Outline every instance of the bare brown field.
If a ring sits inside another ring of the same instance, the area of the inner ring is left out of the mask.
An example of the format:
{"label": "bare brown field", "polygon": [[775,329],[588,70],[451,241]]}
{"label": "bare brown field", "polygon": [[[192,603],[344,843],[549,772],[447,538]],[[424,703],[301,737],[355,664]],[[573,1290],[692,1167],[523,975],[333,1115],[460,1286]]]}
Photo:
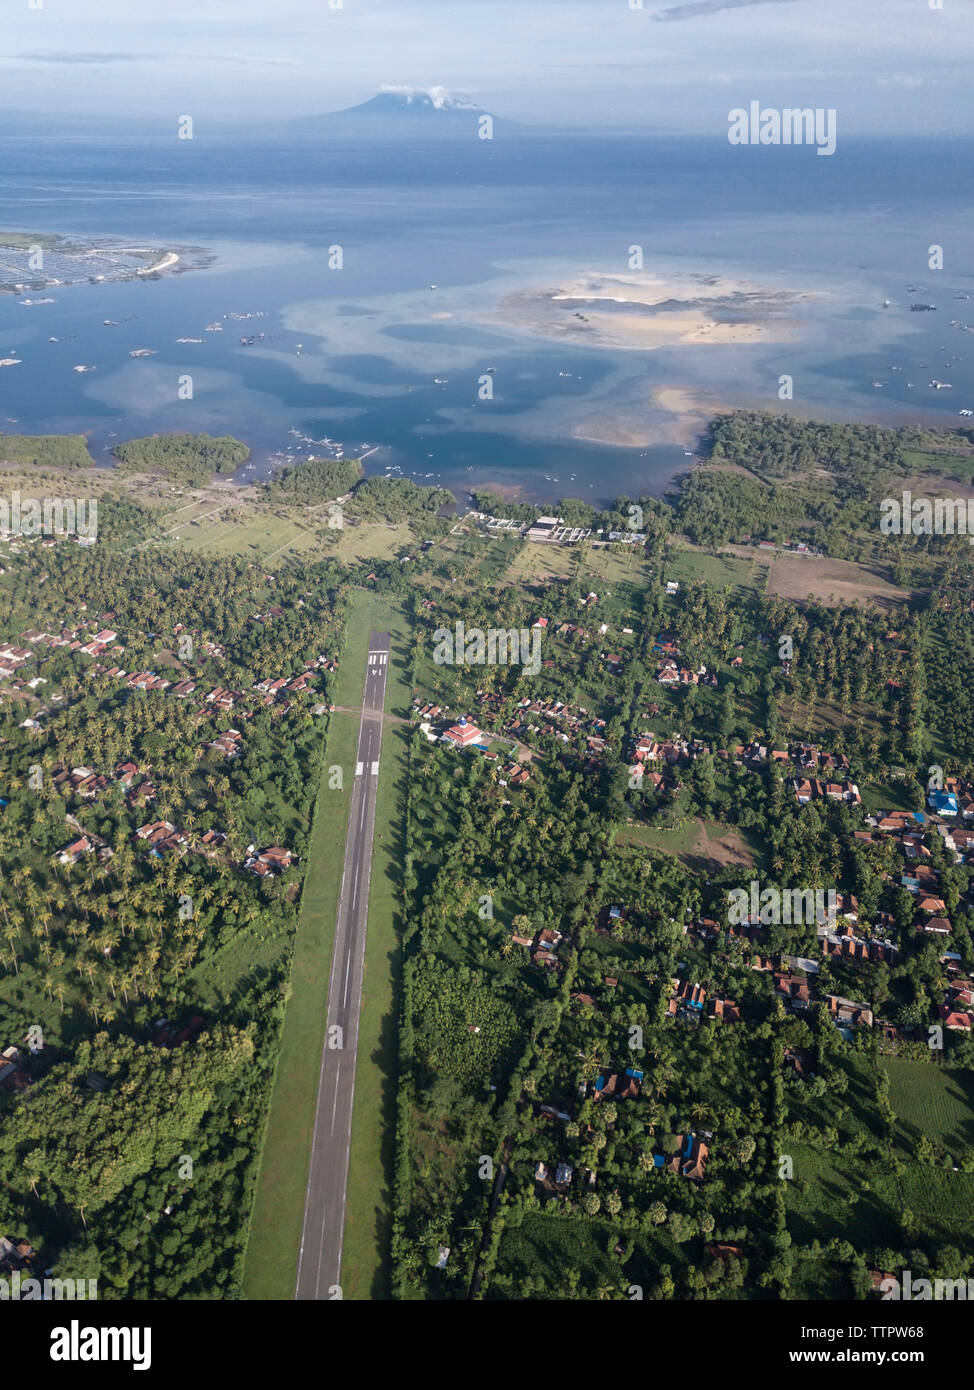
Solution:
{"label": "bare brown field", "polygon": [[786,554],[777,556],[772,561],[769,576],[768,593],[797,601],[813,597],[828,606],[840,606],[858,601],[887,611],[911,600],[910,591],[896,587],[859,564],[825,557]]}
{"label": "bare brown field", "polygon": [[619,833],[619,844],[634,845],[672,855],[688,868],[700,872],[712,872],[724,866],[753,868],[755,861],[752,851],[742,836],[735,828],[695,818],[688,824],[672,831],[641,825],[628,826]]}

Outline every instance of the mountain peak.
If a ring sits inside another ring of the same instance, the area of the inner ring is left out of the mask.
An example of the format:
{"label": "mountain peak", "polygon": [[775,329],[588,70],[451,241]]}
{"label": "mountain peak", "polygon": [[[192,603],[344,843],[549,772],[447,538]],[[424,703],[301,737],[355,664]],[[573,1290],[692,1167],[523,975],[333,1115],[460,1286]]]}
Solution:
{"label": "mountain peak", "polygon": [[426,89],[416,88],[405,85],[386,84],[382,87],[376,97],[364,105],[373,106],[377,103],[386,107],[440,112],[459,111],[478,111],[482,109],[477,105],[462,98],[451,94],[447,88],[441,85],[434,85]]}
{"label": "mountain peak", "polygon": [[[354,107],[290,123],[290,128],[324,138],[347,138],[366,137],[385,140],[407,139],[476,138],[480,122],[491,113],[467,98],[451,93],[445,86],[437,85],[426,88],[388,84],[375,95]],[[494,129],[512,133],[518,129],[517,123],[491,116]]]}

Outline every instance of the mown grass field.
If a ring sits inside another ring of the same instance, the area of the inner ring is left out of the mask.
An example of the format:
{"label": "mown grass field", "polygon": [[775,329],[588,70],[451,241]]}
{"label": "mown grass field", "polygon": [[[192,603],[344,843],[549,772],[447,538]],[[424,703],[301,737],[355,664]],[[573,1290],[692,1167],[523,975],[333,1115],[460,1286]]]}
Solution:
{"label": "mown grass field", "polygon": [[191,520],[185,524],[179,516],[172,525],[179,525],[179,531],[167,540],[187,549],[213,556],[233,554],[265,563],[282,562],[287,555],[315,548],[319,543],[316,534],[286,519],[262,512],[258,513],[249,509],[244,513],[232,514],[200,520]]}
{"label": "mown grass field", "polygon": [[344,564],[391,559],[418,544],[408,522],[394,524],[378,521],[366,521],[354,524],[348,523],[338,533],[338,542],[333,554]]}
{"label": "mown grass field", "polygon": [[[358,733],[358,717],[336,714],[331,718],[290,978],[288,1003],[264,1143],[244,1278],[245,1292],[250,1299],[289,1299],[293,1296],[325,1025],[324,1000],[327,992]],[[377,853],[373,863],[365,994],[360,1030],[349,1192],[349,1221],[343,1266],[361,1297],[371,1297],[379,1262],[376,1233],[385,1182],[385,1137],[377,1106],[390,1082],[395,1030],[388,1023],[393,992],[390,955],[396,940],[390,891],[384,888],[394,857],[387,842],[384,863]],[[361,705],[370,630],[374,627],[404,632],[405,617],[372,594],[356,593],[351,597],[333,702],[355,709]],[[385,825],[394,772],[391,766],[381,783],[375,835],[389,841]],[[401,673],[394,660],[389,686],[389,701],[402,700]],[[343,768],[342,789],[329,787],[329,767]],[[391,741],[383,737],[383,757],[388,759]]]}
{"label": "mown grass field", "polygon": [[911,1152],[917,1139],[924,1134],[931,1142],[943,1144],[949,1152],[960,1153],[974,1144],[974,1076],[962,1071],[942,1068],[935,1063],[883,1056],[882,1063],[890,1077],[890,1100],[897,1117],[897,1135]]}
{"label": "mown grass field", "polygon": [[764,592],[767,575],[767,566],[756,559],[746,559],[733,556],[713,555],[682,544],[672,544],[668,547],[663,573],[664,580],[685,583],[705,583],[723,591],[735,590],[752,598]]}
{"label": "mown grass field", "polygon": [[908,466],[915,469],[918,474],[930,474],[966,482],[974,482],[974,452],[963,453],[904,451],[904,458]]}

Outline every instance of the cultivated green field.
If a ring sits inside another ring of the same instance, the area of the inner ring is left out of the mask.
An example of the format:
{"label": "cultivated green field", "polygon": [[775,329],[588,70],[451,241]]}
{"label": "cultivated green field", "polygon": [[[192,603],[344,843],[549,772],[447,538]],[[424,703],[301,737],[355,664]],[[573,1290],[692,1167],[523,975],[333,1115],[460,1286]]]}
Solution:
{"label": "cultivated green field", "polygon": [[890,1077],[890,1100],[898,1119],[897,1134],[911,1151],[917,1139],[924,1134],[932,1143],[940,1142],[949,1152],[959,1152],[974,1144],[974,1076],[966,1072],[945,1069],[931,1062],[907,1060],[896,1057],[883,1057],[882,1062]]}
{"label": "cultivated green field", "polygon": [[846,1240],[858,1247],[896,1247],[900,1244],[899,1199],[894,1180],[886,1176],[878,1165],[864,1163],[861,1157],[856,1158],[856,1183],[850,1183],[848,1167],[850,1160],[840,1156],[832,1157],[790,1140],[786,1146],[794,1164],[794,1177],[785,1183],[786,1225],[795,1243],[805,1244],[816,1238],[823,1242],[833,1239]]}

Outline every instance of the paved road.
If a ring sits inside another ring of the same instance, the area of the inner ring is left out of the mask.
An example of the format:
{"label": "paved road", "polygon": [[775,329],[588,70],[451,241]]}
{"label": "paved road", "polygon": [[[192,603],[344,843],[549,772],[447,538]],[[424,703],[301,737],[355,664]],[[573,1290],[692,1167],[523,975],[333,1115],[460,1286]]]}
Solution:
{"label": "paved road", "polygon": [[[364,959],[383,710],[389,654],[389,633],[370,633],[365,686],[327,1004],[327,1030],[323,1052],[295,1298],[305,1300],[338,1298],[354,1089],[354,1081]],[[336,1047],[336,1028],[341,1030],[340,1046]]]}

